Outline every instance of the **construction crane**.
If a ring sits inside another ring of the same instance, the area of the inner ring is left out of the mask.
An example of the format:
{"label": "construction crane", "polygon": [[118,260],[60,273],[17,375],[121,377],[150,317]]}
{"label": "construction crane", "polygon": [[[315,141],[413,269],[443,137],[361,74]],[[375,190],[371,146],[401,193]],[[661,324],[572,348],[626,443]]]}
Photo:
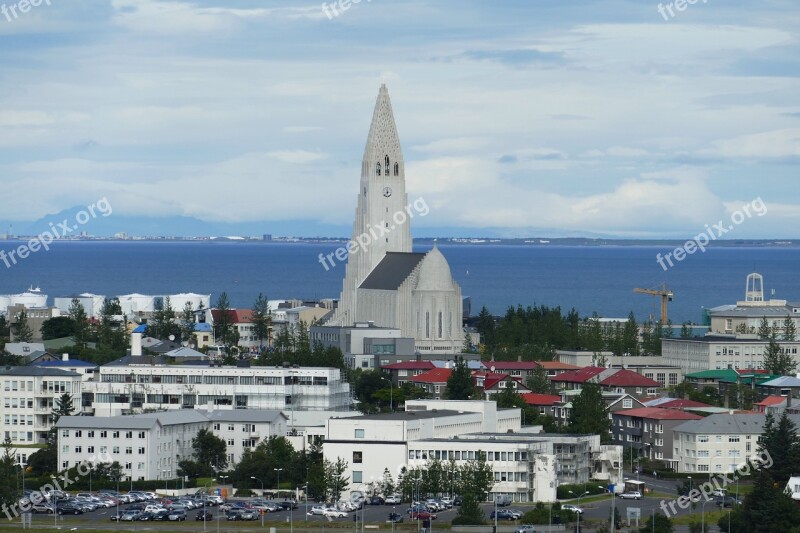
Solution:
{"label": "construction crane", "polygon": [[668,319],[668,302],[673,301],[673,292],[667,289],[666,284],[662,284],[661,289],[651,289],[635,288],[632,290],[636,293],[646,294],[661,297],[661,325],[666,327]]}

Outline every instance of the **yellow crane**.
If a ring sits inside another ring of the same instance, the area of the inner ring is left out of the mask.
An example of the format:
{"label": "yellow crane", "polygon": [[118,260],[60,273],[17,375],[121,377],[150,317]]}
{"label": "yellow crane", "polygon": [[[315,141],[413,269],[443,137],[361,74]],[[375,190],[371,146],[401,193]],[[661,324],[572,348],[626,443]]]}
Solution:
{"label": "yellow crane", "polygon": [[661,297],[661,326],[666,326],[668,319],[668,302],[673,300],[673,292],[667,289],[666,284],[662,284],[661,289],[653,289],[635,288],[632,290],[636,293],[646,294]]}

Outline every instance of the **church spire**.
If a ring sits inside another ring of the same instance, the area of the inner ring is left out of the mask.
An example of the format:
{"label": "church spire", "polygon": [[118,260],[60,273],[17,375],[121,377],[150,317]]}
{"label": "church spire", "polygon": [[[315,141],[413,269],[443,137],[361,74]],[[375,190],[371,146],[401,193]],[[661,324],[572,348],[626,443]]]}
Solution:
{"label": "church spire", "polygon": [[385,84],[382,84],[377,97],[363,158],[363,177],[378,176],[402,177],[404,173],[402,152],[394,118],[389,94]]}

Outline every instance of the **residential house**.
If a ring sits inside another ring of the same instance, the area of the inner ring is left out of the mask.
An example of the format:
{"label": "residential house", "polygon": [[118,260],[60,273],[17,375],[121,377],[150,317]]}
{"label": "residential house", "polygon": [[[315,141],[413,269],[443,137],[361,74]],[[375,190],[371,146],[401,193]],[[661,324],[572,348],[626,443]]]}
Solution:
{"label": "residential house", "polygon": [[612,413],[612,419],[611,434],[613,443],[636,451],[637,457],[644,457],[651,460],[662,460],[671,458],[673,447],[673,429],[687,420],[698,420],[703,417],[682,410],[653,407],[643,407],[635,409],[622,410]]}

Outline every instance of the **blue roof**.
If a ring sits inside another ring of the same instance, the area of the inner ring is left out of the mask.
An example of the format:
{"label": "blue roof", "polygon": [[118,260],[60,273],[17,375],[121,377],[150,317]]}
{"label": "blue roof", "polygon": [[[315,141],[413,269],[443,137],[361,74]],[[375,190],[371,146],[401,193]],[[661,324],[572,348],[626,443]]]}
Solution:
{"label": "blue roof", "polygon": [[146,329],[146,325],[144,324],[138,326],[131,332],[134,333],[145,333]]}
{"label": "blue roof", "polygon": [[31,366],[49,367],[94,367],[99,365],[92,363],[80,360],[71,360],[65,361],[60,360],[56,361],[45,361],[33,363]]}
{"label": "blue roof", "polygon": [[196,323],[194,327],[194,331],[199,332],[210,332],[212,331],[212,327],[210,324],[206,323]]}

